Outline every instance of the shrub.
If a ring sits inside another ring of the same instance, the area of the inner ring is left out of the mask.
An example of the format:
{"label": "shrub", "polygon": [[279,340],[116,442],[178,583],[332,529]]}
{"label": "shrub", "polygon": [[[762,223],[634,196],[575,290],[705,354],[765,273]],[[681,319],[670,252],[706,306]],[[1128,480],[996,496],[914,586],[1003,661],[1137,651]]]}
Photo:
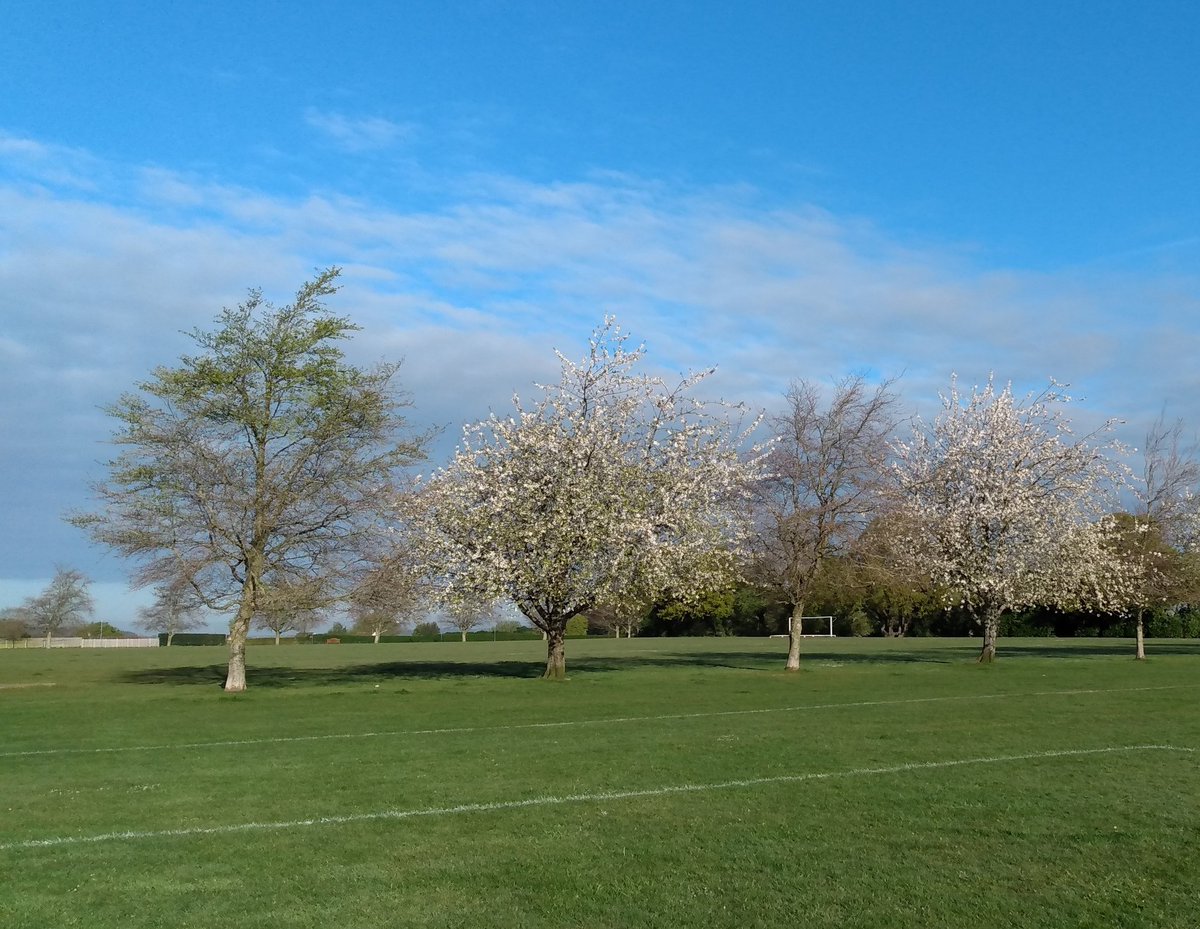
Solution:
{"label": "shrub", "polygon": [[[1053,626],[1037,613],[1017,613],[1002,617],[1000,630],[1003,636],[1022,637],[1052,637],[1055,633]],[[1099,630],[1097,629],[1092,635],[1099,635]],[[1088,634],[1081,631],[1079,634]]]}
{"label": "shrub", "polygon": [[1182,617],[1178,614],[1156,612],[1147,617],[1146,630],[1148,636],[1158,638],[1178,638],[1184,635]]}
{"label": "shrub", "polygon": [[853,637],[862,637],[871,636],[874,631],[874,625],[869,615],[863,609],[856,609],[846,617],[850,633]]}

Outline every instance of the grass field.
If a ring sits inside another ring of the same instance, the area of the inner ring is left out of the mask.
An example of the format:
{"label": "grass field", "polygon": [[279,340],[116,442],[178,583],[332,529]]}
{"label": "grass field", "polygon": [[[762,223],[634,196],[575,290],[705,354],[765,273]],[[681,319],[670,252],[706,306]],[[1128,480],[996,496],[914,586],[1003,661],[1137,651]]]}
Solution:
{"label": "grass field", "polygon": [[1153,641],[1149,663],[1132,662],[1130,642],[1002,639],[999,663],[979,668],[972,641],[810,640],[800,675],[784,674],[782,641],[739,639],[644,639],[568,642],[568,683],[541,682],[541,642],[258,647],[250,651],[250,692],[234,698],[220,693],[222,649],[0,651],[0,926],[10,929],[65,927],[740,927],[1192,927],[1200,917],[1200,644]]}

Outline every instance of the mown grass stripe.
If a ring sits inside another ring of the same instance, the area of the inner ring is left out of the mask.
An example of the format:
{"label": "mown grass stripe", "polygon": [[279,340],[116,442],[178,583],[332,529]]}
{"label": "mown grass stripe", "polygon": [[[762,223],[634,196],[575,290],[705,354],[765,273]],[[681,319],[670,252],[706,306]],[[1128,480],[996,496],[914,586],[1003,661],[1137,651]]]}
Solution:
{"label": "mown grass stripe", "polygon": [[13,758],[73,754],[101,754],[201,749],[334,740],[347,740],[557,728],[642,722],[710,718],[810,711],[894,706],[954,701],[965,701],[1031,697],[1067,696],[1158,691],[1200,687],[1200,683],[1146,687],[1017,692],[946,696],[806,705],[639,716],[607,717],[592,719],[473,726],[271,737],[252,739],[203,741],[198,742],[90,748],[64,747],[0,752],[0,758]]}
{"label": "mown grass stripe", "polygon": [[59,836],[0,843],[0,851],[14,851],[162,838],[184,838],[341,825],[377,821],[392,821],[429,817],[512,810],[579,803],[603,802],[811,781],[902,773],[910,771],[1119,753],[1156,751],[1194,753],[1195,748],[1160,744],[1145,744],[1076,749],[1062,749],[1031,753],[923,762],[909,762],[896,765],[740,779],[704,784],[677,784],[650,788],[527,798],[520,800],[475,803],[407,810],[390,810],[271,822],[256,822],[176,829],[114,832],[81,836]]}

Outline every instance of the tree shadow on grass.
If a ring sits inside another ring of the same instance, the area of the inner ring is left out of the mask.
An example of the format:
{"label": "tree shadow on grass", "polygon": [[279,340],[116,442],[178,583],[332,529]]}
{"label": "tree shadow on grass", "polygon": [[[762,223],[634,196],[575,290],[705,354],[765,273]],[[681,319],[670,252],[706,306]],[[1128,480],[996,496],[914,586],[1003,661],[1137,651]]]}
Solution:
{"label": "tree shadow on grass", "polygon": [[[431,679],[481,677],[506,678],[538,678],[545,667],[541,663],[509,661],[483,662],[428,662],[414,661],[318,668],[274,667],[246,667],[247,685],[253,688],[276,688],[300,686],[323,686],[353,683],[375,683],[403,679]],[[225,663],[215,665],[149,669],[129,672],[121,676],[121,682],[138,684],[207,685],[223,686],[227,671]]]}
{"label": "tree shadow on grass", "polygon": [[[276,688],[345,685],[351,683],[383,683],[387,681],[480,678],[540,679],[545,668],[542,660],[450,661],[411,660],[316,668],[283,666],[247,667],[247,683],[250,688]],[[711,668],[760,671],[782,670],[784,652],[714,650],[710,652],[673,652],[654,655],[568,656],[568,675],[602,673],[643,668],[666,669]],[[827,652],[805,655],[801,665],[829,663],[864,664],[928,662],[947,663],[963,660],[971,649],[946,648],[890,652],[885,653]],[[118,680],[125,683],[159,685],[200,685],[223,686],[228,666],[221,664],[143,669],[124,673]]]}
{"label": "tree shadow on grass", "polygon": [[[543,661],[504,661],[487,662],[409,661],[317,668],[273,667],[246,667],[247,686],[251,688],[276,688],[381,683],[389,681],[483,678],[537,679],[542,676],[545,666]],[[649,658],[636,656],[626,657],[568,659],[568,677],[574,674],[605,673],[642,667],[678,668],[695,667],[749,667],[736,661],[738,656],[730,655],[724,661],[711,656],[689,654],[676,657]],[[147,669],[127,672],[118,679],[125,683],[165,685],[204,685],[223,686],[228,668],[223,663],[204,666]],[[761,655],[747,654],[748,659],[760,659],[756,667],[762,668]]]}
{"label": "tree shadow on grass", "polygon": [[[1002,637],[997,644],[997,657],[1002,658],[1006,655],[1017,657],[1041,657],[1060,658],[1105,656],[1117,658],[1124,657],[1133,658],[1135,647],[1132,640],[1111,640],[1104,644],[1079,644],[1081,640],[1048,640],[1044,643],[1031,644],[1027,643],[1006,645]],[[1200,657],[1200,641],[1192,643],[1178,641],[1157,643],[1153,640],[1146,640],[1146,655],[1151,659],[1157,655],[1165,656],[1182,655]]]}
{"label": "tree shadow on grass", "polygon": [[[283,666],[247,667],[247,681],[251,688],[315,687],[395,681],[481,678],[536,679],[542,676],[545,664],[540,660],[454,661],[395,661],[317,668]],[[710,651],[676,651],[646,654],[568,657],[568,675],[602,674],[621,670],[712,668],[768,672],[783,671],[784,651],[714,649]],[[801,668],[832,664],[861,665],[960,664],[974,659],[981,645],[977,639],[926,646],[916,639],[909,646],[880,649],[845,649],[802,652]],[[997,659],[1014,658],[1132,657],[1132,644],[1118,641],[1086,643],[1075,640],[1057,640],[1009,642],[1000,639]],[[118,679],[126,683],[168,685],[224,685],[227,665],[222,664],[146,669],[127,672]],[[1200,657],[1200,642],[1164,642],[1156,645],[1152,640],[1147,646],[1148,656],[1186,655]]]}
{"label": "tree shadow on grass", "polygon": [[[801,667],[834,664],[859,665],[930,663],[956,663],[973,656],[978,648],[969,646],[965,648],[878,652],[839,652],[835,651],[801,652]],[[658,658],[614,658],[615,666],[626,667],[639,663],[656,666],[671,667],[689,666],[771,671],[782,670],[786,659],[786,650],[777,653],[749,652],[682,653],[666,654]],[[589,663],[588,658],[577,662],[574,667],[581,667]]]}
{"label": "tree shadow on grass", "polygon": [[[913,640],[911,646],[882,649],[801,651],[801,667],[826,664],[864,665],[915,664],[959,664],[976,660],[983,644],[980,639],[965,639],[958,642],[923,646],[920,640]],[[1134,658],[1133,641],[1111,640],[1050,639],[1033,642],[1026,640],[1016,642],[1002,638],[997,643],[997,660],[1025,658]],[[676,666],[686,665],[764,670],[777,670],[784,661],[785,653],[714,651],[715,652],[665,654],[658,658],[616,659],[624,668],[636,663]],[[1183,656],[1200,657],[1200,642],[1147,640],[1146,655],[1151,661],[1156,656]],[[589,664],[586,659],[576,663],[576,668]]]}

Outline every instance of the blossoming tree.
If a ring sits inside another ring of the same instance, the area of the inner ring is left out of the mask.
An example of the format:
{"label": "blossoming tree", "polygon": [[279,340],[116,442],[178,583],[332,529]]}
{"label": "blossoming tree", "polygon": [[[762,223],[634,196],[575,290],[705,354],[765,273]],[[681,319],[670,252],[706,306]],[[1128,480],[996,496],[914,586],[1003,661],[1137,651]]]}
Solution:
{"label": "blossoming tree", "polygon": [[420,496],[418,520],[424,529],[423,551],[447,603],[509,599],[545,635],[548,649],[545,678],[565,677],[564,632],[569,619],[600,604],[647,591],[694,598],[725,583],[735,568],[734,548],[744,534],[743,488],[756,473],[758,457],[738,454],[745,437],[731,406],[697,399],[693,390],[711,371],[686,376],[676,386],[635,370],[644,357],[644,347],[626,349],[627,337],[610,317],[592,333],[587,356],[577,363],[558,353],[562,375],[558,385],[540,386],[543,395],[530,407],[514,397],[514,413],[466,426],[461,446],[448,466],[432,475]]}
{"label": "blossoming tree", "polygon": [[953,381],[932,428],[918,422],[911,441],[895,445],[894,475],[907,538],[902,550],[913,566],[923,569],[952,602],[969,610],[983,628],[982,663],[994,660],[1000,619],[1004,612],[1036,605],[1117,609],[1128,595],[1129,575],[1112,542],[1112,507],[1126,474],[1110,454],[1116,444],[1104,441],[1112,422],[1087,435],[1075,438],[1062,408],[1071,400],[1057,383],[1018,402],[1009,385],[999,389],[991,379],[964,399]]}

